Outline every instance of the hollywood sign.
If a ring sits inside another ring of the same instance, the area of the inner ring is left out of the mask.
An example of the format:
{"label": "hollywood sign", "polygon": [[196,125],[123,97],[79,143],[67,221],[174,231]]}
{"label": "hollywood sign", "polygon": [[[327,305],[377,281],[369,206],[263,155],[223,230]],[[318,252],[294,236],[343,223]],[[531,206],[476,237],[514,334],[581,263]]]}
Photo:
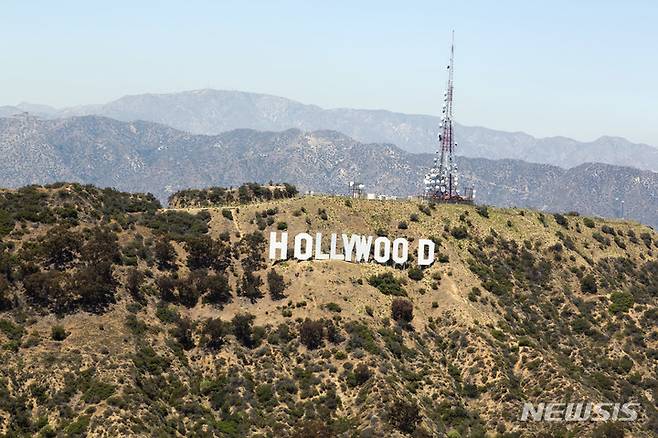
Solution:
{"label": "hollywood sign", "polygon": [[[323,241],[323,233],[317,233],[313,236],[307,233],[299,233],[294,236],[292,250],[292,258],[299,260],[335,260],[359,263],[373,260],[378,263],[385,264],[392,261],[396,264],[406,264],[409,258],[409,241],[404,238],[398,238],[391,240],[383,235],[378,237],[354,234],[349,235],[332,233],[328,240],[328,252],[324,251],[327,241]],[[271,232],[269,242],[269,260],[287,260],[289,256],[289,240],[287,232]],[[417,263],[421,266],[429,266],[434,262],[435,254],[435,242],[429,239],[418,239]]]}

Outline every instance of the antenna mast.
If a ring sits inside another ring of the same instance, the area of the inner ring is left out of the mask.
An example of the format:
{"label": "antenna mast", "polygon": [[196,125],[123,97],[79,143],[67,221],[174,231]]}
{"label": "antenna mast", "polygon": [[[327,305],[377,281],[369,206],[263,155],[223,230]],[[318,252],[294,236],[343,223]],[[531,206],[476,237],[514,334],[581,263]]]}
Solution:
{"label": "antenna mast", "polygon": [[458,169],[454,155],[457,144],[455,140],[454,130],[453,113],[454,86],[453,82],[454,74],[454,30],[453,30],[449,65],[447,66],[448,74],[448,80],[444,95],[441,120],[438,137],[439,147],[434,158],[432,167],[424,179],[425,189],[425,197],[436,202],[467,203],[472,202],[472,188],[464,196],[458,195]]}

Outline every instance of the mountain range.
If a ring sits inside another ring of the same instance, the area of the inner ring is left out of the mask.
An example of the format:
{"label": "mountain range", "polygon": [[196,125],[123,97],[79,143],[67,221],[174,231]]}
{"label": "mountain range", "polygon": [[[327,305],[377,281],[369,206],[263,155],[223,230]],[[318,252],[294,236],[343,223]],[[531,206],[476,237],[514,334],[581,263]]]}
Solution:
{"label": "mountain range", "polygon": [[[248,181],[285,181],[295,184],[302,190],[313,190],[328,193],[345,193],[350,180],[359,180],[365,183],[367,191],[405,196],[420,193],[422,178],[433,156],[429,154],[412,154],[388,143],[361,143],[342,133],[326,130],[309,132],[296,129],[274,132],[239,129],[215,135],[195,135],[151,122],[123,122],[104,117],[92,116],[50,119],[22,116],[0,119],[0,186],[11,187],[60,181],[74,181],[134,191],[149,191],[164,201],[172,193],[183,188],[236,185]],[[458,160],[464,176],[462,186],[476,186],[478,202],[502,206],[521,206],[556,211],[575,211],[595,215],[619,217],[624,200],[624,216],[658,227],[658,173],[604,164],[583,164],[569,169],[517,160],[495,160],[462,157]]]}
{"label": "mountain range", "polygon": [[[205,89],[167,94],[146,94],[126,96],[105,104],[58,109],[46,106],[25,103],[14,107],[0,107],[0,118],[26,111],[42,117],[65,117],[87,115],[99,115],[123,121],[143,120],[159,123],[194,134],[214,135],[236,129],[251,129],[265,131],[281,131],[296,128],[303,131],[328,130],[339,131],[363,143],[392,143],[409,152],[426,153],[435,151],[439,117],[424,115],[412,115],[388,111],[341,108],[325,109],[315,105],[307,105],[281,97],[236,91]],[[658,148],[644,144],[637,144],[618,137],[603,137],[590,142],[581,142],[564,137],[537,138],[521,132],[505,132],[484,128],[457,125],[458,152],[461,156],[494,159],[515,159],[569,168],[590,162],[596,162],[658,171]]]}

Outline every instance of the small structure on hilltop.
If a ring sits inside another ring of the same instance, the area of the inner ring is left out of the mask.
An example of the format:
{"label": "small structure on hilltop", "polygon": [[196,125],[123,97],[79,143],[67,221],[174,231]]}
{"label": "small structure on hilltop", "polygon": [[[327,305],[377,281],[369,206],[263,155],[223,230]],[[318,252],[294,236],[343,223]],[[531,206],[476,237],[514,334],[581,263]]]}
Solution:
{"label": "small structure on hilltop", "polygon": [[354,181],[350,181],[348,185],[349,189],[349,196],[352,198],[359,198],[363,197],[364,191],[364,184],[359,182]]}
{"label": "small structure on hilltop", "polygon": [[461,196],[458,191],[459,175],[457,164],[455,158],[455,151],[457,144],[455,140],[453,116],[453,76],[454,54],[454,30],[450,60],[448,67],[448,78],[447,87],[444,93],[444,101],[442,109],[442,114],[438,137],[439,145],[434,161],[429,173],[424,178],[424,198],[431,202],[454,203],[473,203],[474,188],[466,188]]}

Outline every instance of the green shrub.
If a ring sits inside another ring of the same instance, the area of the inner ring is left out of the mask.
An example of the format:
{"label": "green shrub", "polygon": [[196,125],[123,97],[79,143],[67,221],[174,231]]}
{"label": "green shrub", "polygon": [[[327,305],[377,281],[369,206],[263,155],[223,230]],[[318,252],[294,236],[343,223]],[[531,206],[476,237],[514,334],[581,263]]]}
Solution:
{"label": "green shrub", "polygon": [[226,208],[221,211],[223,217],[227,219],[232,221],[233,219],[233,215],[231,210]]}
{"label": "green shrub", "polygon": [[173,240],[182,241],[193,236],[197,237],[206,234],[208,230],[208,223],[210,219],[210,215],[206,212],[200,212],[197,214],[191,214],[186,212],[169,210],[165,212],[143,216],[142,224],[152,229],[157,233],[167,235]]}
{"label": "green shrub", "polygon": [[99,380],[92,379],[83,395],[82,396],[82,400],[90,404],[96,404],[103,400],[108,398],[115,393],[115,386],[111,384],[98,381]]}
{"label": "green shrub", "polygon": [[581,280],[580,285],[582,293],[597,293],[598,289],[597,283],[595,277],[591,274],[586,274]]}
{"label": "green shrub", "polygon": [[285,222],[278,222],[277,227],[278,230],[284,231],[288,229],[288,224]]}
{"label": "green shrub", "polygon": [[487,206],[482,205],[476,207],[476,212],[481,216],[485,218],[489,218],[489,211]]}
{"label": "green shrub", "polygon": [[418,207],[421,212],[428,216],[431,216],[431,210],[429,206],[428,205],[420,204],[419,203]]}
{"label": "green shrub", "polygon": [[330,311],[334,312],[339,313],[342,311],[342,308],[337,304],[333,302],[332,302],[325,304],[325,308]]}
{"label": "green shrub", "polygon": [[470,291],[468,295],[468,299],[473,302],[474,302],[478,301],[478,298],[481,294],[481,292],[479,288],[475,287],[473,287],[471,291]]}
{"label": "green shrub", "polygon": [[583,223],[586,227],[590,228],[594,228],[595,227],[595,223],[592,219],[588,217],[584,217],[583,219]]}
{"label": "green shrub", "polygon": [[577,333],[582,334],[586,334],[588,333],[591,326],[590,322],[585,318],[583,317],[579,317],[575,319],[574,319],[571,325],[572,325],[572,330]]}
{"label": "green shrub", "polygon": [[[132,313],[130,313],[126,316],[125,323],[126,326],[134,336],[142,336],[146,333],[148,328],[147,324],[142,321],[138,319],[136,315]],[[58,340],[63,340],[61,339],[55,339]]]}
{"label": "green shrub", "polygon": [[177,321],[180,317],[178,313],[174,307],[170,306],[166,303],[159,303],[156,308],[156,317],[161,321],[165,323],[172,323]]}
{"label": "green shrub", "polygon": [[67,338],[69,334],[62,325],[56,325],[51,327],[51,338],[56,341],[62,341]]}
{"label": "green shrub", "polygon": [[274,396],[274,392],[272,384],[262,384],[257,386],[255,392],[259,402],[262,403],[266,403],[272,400]]}
{"label": "green shrub", "polygon": [[610,312],[615,314],[620,313],[625,313],[633,307],[634,303],[634,298],[630,293],[626,292],[612,292],[610,299],[611,303],[609,307]]}
{"label": "green shrub", "polygon": [[372,373],[367,365],[363,363],[361,363],[355,367],[354,370],[347,373],[346,378],[346,382],[348,386],[353,388],[362,385],[370,379],[372,375]]}
{"label": "green shrub", "polygon": [[411,403],[403,400],[396,400],[390,407],[388,411],[388,420],[390,424],[400,431],[410,435],[415,431],[420,420],[420,411],[417,405]]}
{"label": "green shrub", "polygon": [[133,357],[133,362],[137,369],[142,372],[147,372],[157,376],[170,366],[170,361],[158,355],[152,347],[148,346],[143,346],[137,350],[137,351]]}
{"label": "green shrub", "polygon": [[90,422],[90,416],[86,415],[81,415],[73,422],[69,424],[64,429],[65,433],[67,437],[71,437],[84,436],[89,426]]}
{"label": "green shrub", "polygon": [[607,225],[603,225],[601,228],[601,231],[606,234],[608,234],[614,236],[616,235],[616,232],[614,228]]}
{"label": "green shrub", "polygon": [[201,294],[205,293],[202,299],[203,303],[212,304],[221,308],[232,300],[232,292],[226,275],[222,274],[209,274],[209,275],[201,277],[197,282],[196,286]]}
{"label": "green shrub", "polygon": [[558,213],[556,213],[553,215],[557,224],[564,227],[568,227],[568,222],[567,218],[563,215]]}
{"label": "green shrub", "polygon": [[423,270],[419,267],[413,267],[408,270],[408,277],[413,280],[415,281],[419,281],[423,279],[424,275],[424,274]]}
{"label": "green shrub", "polygon": [[389,272],[385,273],[371,276],[368,280],[368,282],[371,286],[376,287],[379,291],[385,295],[402,296],[406,296],[406,293],[403,288],[399,280],[393,276],[393,274]]}
{"label": "green shrub", "polygon": [[610,239],[604,236],[600,233],[598,232],[594,232],[592,235],[592,237],[600,243],[605,246],[609,246],[611,242]]}
{"label": "green shrub", "polygon": [[247,270],[244,273],[240,281],[237,293],[238,296],[243,296],[249,299],[252,304],[256,303],[258,299],[260,299],[264,296],[260,288],[263,284],[262,279],[257,275],[252,272]]}
{"label": "green shrub", "polygon": [[23,326],[17,325],[6,319],[0,319],[0,330],[11,340],[15,340],[17,341],[21,339],[24,333]]}
{"label": "green shrub", "polygon": [[153,255],[157,265],[159,269],[164,270],[172,270],[176,268],[176,261],[177,255],[175,249],[171,243],[167,240],[163,238],[159,238],[155,243]]}
{"label": "green shrub", "polygon": [[348,343],[348,347],[352,350],[358,349],[362,349],[372,354],[379,355],[381,351],[375,339],[373,332],[364,324],[357,322],[349,322],[345,327],[350,336]]}
{"label": "green shrub", "polygon": [[459,240],[464,239],[468,237],[468,231],[466,227],[465,226],[461,226],[459,227],[455,227],[451,229],[450,233],[454,238]]}

